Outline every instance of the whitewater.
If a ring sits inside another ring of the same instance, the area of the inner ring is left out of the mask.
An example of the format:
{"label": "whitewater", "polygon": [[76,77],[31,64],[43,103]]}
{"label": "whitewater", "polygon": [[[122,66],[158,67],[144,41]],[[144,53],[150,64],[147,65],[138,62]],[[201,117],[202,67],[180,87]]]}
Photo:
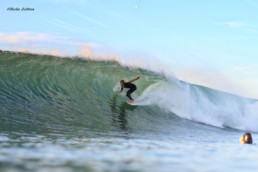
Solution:
{"label": "whitewater", "polygon": [[[257,142],[258,122],[258,100],[232,94],[198,85],[188,83],[171,76],[139,67],[121,64],[117,61],[107,60],[92,60],[75,57],[61,57],[4,51],[0,51],[0,171],[54,171],[193,171],[240,171],[244,170],[255,171],[258,167],[254,160],[258,158],[256,145],[248,146],[242,146],[238,144],[239,137],[247,131],[252,133],[254,142]],[[141,76],[140,80],[134,81],[138,88],[132,95],[135,99],[135,105],[129,105],[125,103],[128,99],[124,93],[120,94],[116,93],[120,88],[119,81],[123,78],[126,82],[137,76]]]}

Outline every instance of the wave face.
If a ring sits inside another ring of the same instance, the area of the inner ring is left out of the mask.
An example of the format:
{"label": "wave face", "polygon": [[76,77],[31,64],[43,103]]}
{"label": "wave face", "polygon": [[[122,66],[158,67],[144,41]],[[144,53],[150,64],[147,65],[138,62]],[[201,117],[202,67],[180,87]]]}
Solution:
{"label": "wave face", "polygon": [[[25,132],[69,134],[76,135],[98,132],[98,133],[127,132],[164,132],[169,128],[174,128],[181,127],[177,121],[183,119],[202,123],[218,127],[227,127],[237,129],[253,131],[258,131],[258,119],[257,115],[258,109],[258,101],[249,99],[204,87],[187,83],[182,81],[153,72],[139,68],[125,67],[114,61],[95,61],[76,58],[64,58],[49,56],[44,56],[22,53],[5,52],[1,51],[0,56],[0,131],[10,132],[15,131]],[[124,94],[118,94],[114,92],[120,89],[119,82],[122,78],[127,81],[136,77],[141,75],[141,79],[135,82],[138,88],[132,96],[134,97],[136,106],[133,106],[123,103],[129,99]]]}

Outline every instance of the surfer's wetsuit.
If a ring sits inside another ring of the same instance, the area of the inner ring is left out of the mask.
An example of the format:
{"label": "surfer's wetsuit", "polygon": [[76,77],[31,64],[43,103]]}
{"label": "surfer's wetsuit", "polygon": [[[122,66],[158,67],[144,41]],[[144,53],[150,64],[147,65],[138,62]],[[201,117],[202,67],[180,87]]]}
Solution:
{"label": "surfer's wetsuit", "polygon": [[131,96],[131,94],[137,89],[136,85],[133,84],[129,82],[125,82],[127,83],[124,83],[124,87],[121,88],[121,91],[123,91],[123,88],[129,88],[129,90],[128,90],[126,95],[130,100],[134,100],[133,99]]}

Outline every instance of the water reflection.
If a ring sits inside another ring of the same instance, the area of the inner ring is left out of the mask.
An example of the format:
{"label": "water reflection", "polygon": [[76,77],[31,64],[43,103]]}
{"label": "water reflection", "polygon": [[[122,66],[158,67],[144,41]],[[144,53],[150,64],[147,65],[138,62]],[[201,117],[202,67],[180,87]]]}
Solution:
{"label": "water reflection", "polygon": [[117,104],[117,99],[118,95],[116,94],[110,99],[109,103],[112,114],[111,113],[112,119],[112,125],[120,128],[120,130],[128,132],[130,131],[130,124],[128,122],[128,115],[133,114],[127,112],[132,111],[137,107],[135,106],[130,105],[125,102],[120,103],[120,105]]}

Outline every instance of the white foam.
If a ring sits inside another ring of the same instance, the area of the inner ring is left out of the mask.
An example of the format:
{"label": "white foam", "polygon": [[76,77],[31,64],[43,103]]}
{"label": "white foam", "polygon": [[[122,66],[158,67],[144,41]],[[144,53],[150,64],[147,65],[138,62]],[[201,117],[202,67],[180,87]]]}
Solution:
{"label": "white foam", "polygon": [[257,116],[258,108],[258,102],[254,103],[253,104],[253,100],[218,91],[205,88],[200,86],[192,85],[187,83],[181,82],[175,79],[173,79],[167,82],[161,81],[154,84],[145,89],[143,93],[135,100],[135,105],[155,105],[167,111],[174,113],[180,117],[191,120],[219,127],[223,127],[225,126],[237,129],[254,131],[258,131],[258,114]]}

